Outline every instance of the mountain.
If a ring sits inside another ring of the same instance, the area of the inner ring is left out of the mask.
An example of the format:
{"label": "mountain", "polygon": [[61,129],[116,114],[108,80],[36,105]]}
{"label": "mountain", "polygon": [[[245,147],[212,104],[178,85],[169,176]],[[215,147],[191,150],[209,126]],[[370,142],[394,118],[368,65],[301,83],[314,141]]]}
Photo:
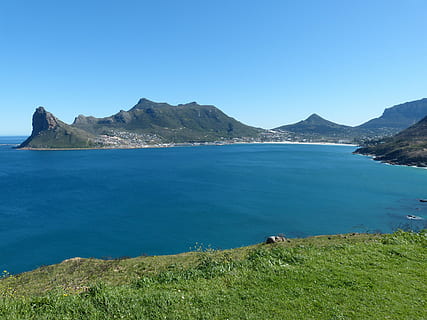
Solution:
{"label": "mountain", "polygon": [[66,124],[58,119],[53,115],[42,107],[38,107],[35,112],[32,119],[32,124],[33,128],[31,136],[24,141],[18,148],[78,148],[80,147],[85,148],[94,146],[94,137],[92,134]]}
{"label": "mountain", "polygon": [[354,130],[352,127],[338,124],[327,120],[323,118],[316,114],[312,114],[306,119],[297,123],[288,125],[281,126],[272,130],[284,131],[295,134],[302,139],[305,139],[319,141],[327,141],[350,140],[354,138]]}
{"label": "mountain", "polygon": [[220,110],[214,106],[208,105],[200,105],[195,102],[173,106],[166,103],[158,103],[145,99],[140,99],[138,103],[128,111],[121,111],[113,116],[97,119],[98,118],[80,116],[75,119],[73,126],[97,134],[108,132],[113,129],[119,129],[142,134],[154,134],[160,136],[162,141],[169,142],[199,142],[242,137],[255,137],[261,130],[243,124],[225,114]]}
{"label": "mountain", "polygon": [[425,98],[420,100],[403,103],[386,109],[381,116],[354,127],[342,125],[326,120],[316,114],[312,115],[307,119],[294,124],[286,125],[273,129],[288,133],[287,136],[294,140],[327,141],[352,141],[358,143],[373,139],[377,140],[384,137],[394,135],[419,121],[427,115],[427,99]]}
{"label": "mountain", "polygon": [[427,116],[420,121],[392,137],[384,139],[373,143],[362,148],[357,149],[355,153],[367,155],[373,155],[375,160],[381,161],[393,164],[418,166],[421,167],[427,167]]}
{"label": "mountain", "polygon": [[323,118],[316,114],[312,114],[306,119],[294,124],[286,125],[273,129],[276,130],[282,130],[294,132],[299,133],[312,133],[330,135],[338,134],[343,133],[348,131],[351,127],[334,123]]}
{"label": "mountain", "polygon": [[256,137],[264,130],[248,126],[228,116],[214,106],[208,105],[200,105],[195,102],[173,106],[166,103],[158,103],[145,99],[140,99],[137,104],[127,111],[122,110],[116,114],[105,118],[86,117],[82,115],[77,116],[71,125],[66,124],[56,118],[42,107],[38,108],[33,117],[33,134],[19,147],[36,148],[76,148],[99,147],[137,147],[162,144],[225,141],[236,139],[247,139]]}
{"label": "mountain", "polygon": [[396,133],[416,123],[422,119],[427,115],[427,98],[424,99],[408,102],[390,107],[391,108],[386,108],[382,115],[378,118],[373,119],[357,127],[360,128],[374,130],[385,133]]}

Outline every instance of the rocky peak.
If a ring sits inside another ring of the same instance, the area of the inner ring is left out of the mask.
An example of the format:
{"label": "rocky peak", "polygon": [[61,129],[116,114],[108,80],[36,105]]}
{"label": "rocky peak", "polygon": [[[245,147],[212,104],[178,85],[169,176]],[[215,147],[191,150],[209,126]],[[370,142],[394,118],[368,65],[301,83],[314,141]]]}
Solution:
{"label": "rocky peak", "polygon": [[86,117],[83,115],[81,114],[76,117],[75,118],[73,124],[73,125],[78,124],[84,124],[88,122]]}
{"label": "rocky peak", "polygon": [[141,98],[138,102],[137,104],[142,104],[153,103],[153,101],[151,101],[145,98]]}
{"label": "rocky peak", "polygon": [[324,119],[317,114],[315,113],[314,113],[310,115],[305,121],[313,122],[324,121],[326,120]]}
{"label": "rocky peak", "polygon": [[55,128],[59,125],[57,118],[52,114],[44,109],[44,107],[38,107],[33,115],[32,123],[33,129],[32,136],[36,135],[42,131],[49,130],[51,130]]}
{"label": "rocky peak", "polygon": [[166,107],[170,107],[170,105],[166,103],[160,103],[149,100],[145,98],[141,98],[135,106],[131,109],[128,111],[137,110],[142,110],[151,108]]}

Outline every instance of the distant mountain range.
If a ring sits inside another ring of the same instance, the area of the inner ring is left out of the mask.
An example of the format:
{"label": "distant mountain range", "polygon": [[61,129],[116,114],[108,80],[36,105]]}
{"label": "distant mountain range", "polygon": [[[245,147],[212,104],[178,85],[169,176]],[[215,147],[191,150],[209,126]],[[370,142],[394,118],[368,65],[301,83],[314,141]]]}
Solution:
{"label": "distant mountain range", "polygon": [[381,117],[373,119],[357,127],[372,130],[384,130],[384,132],[389,132],[394,130],[396,133],[416,123],[422,119],[427,115],[427,98],[401,104],[385,109],[385,110]]}
{"label": "distant mountain range", "polygon": [[300,139],[313,140],[322,140],[326,141],[333,140],[342,140],[360,142],[365,140],[376,139],[386,136],[391,136],[408,127],[418,122],[427,115],[427,98],[415,101],[409,102],[397,105],[386,109],[380,117],[367,121],[361,125],[352,127],[338,124],[324,119],[316,114],[311,115],[307,119],[294,124],[286,125],[273,129],[298,135]]}
{"label": "distant mountain range", "polygon": [[19,148],[58,148],[131,147],[140,147],[148,145],[158,145],[176,143],[198,143],[218,141],[226,141],[244,139],[248,140],[257,136],[264,130],[245,125],[228,116],[216,107],[208,105],[200,105],[195,102],[173,106],[166,103],[158,103],[145,99],[140,99],[138,103],[128,111],[122,110],[116,114],[105,118],[86,117],[81,115],[76,118],[73,124],[68,125],[58,119],[42,107],[38,108],[33,116],[33,133]]}
{"label": "distant mountain range", "polygon": [[174,106],[166,103],[157,103],[144,98],[139,100],[137,104],[127,111],[122,110],[111,116],[102,118],[88,117],[79,115],[70,126],[61,121],[42,107],[37,108],[33,116],[33,131],[31,135],[19,148],[48,148],[130,148],[188,143],[192,144],[207,143],[223,143],[261,141],[295,141],[318,142],[365,143],[366,141],[377,140],[387,136],[391,136],[424,118],[427,114],[427,98],[394,106],[386,109],[380,117],[354,127],[337,124],[322,118],[316,114],[311,115],[307,119],[294,124],[286,125],[270,130],[257,128],[246,125],[230,117],[214,106],[210,105],[200,105],[195,102]]}

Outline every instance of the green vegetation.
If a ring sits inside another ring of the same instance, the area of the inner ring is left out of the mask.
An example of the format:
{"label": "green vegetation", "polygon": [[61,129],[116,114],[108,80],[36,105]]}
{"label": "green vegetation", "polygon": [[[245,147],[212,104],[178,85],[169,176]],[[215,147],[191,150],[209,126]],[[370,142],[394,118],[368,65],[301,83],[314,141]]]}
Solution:
{"label": "green vegetation", "polygon": [[390,235],[378,235],[360,234],[315,237],[268,245],[263,244],[226,251],[203,250],[172,256],[144,257],[104,261],[95,259],[72,259],[57,265],[43,267],[28,273],[7,277],[0,281],[0,318],[5,319],[412,319],[427,319],[427,234],[425,230],[418,233],[399,231]]}
{"label": "green vegetation", "polygon": [[61,125],[51,130],[42,131],[38,135],[33,137],[24,145],[21,147],[32,148],[88,148],[95,147],[94,138],[92,135],[76,128],[71,127],[65,124]]}

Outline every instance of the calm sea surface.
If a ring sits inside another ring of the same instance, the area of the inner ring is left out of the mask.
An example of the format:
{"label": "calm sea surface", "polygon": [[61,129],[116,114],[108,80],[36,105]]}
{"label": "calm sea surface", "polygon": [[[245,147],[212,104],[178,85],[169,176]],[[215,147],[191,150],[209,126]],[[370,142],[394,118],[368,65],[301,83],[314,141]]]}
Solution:
{"label": "calm sea surface", "polygon": [[266,236],[282,233],[290,237],[303,237],[312,235],[372,231],[389,232],[398,227],[410,224],[418,228],[427,221],[411,221],[404,218],[408,214],[427,217],[427,204],[419,203],[418,198],[427,198],[427,170],[380,164],[364,156],[351,155],[355,147],[299,145],[241,145],[122,150],[56,151],[22,151],[12,149],[9,143],[20,143],[24,138],[0,137],[0,268],[15,273],[29,270],[45,264],[57,263],[71,257],[112,257],[169,254],[187,251],[198,242],[217,248],[229,248],[262,242]]}

